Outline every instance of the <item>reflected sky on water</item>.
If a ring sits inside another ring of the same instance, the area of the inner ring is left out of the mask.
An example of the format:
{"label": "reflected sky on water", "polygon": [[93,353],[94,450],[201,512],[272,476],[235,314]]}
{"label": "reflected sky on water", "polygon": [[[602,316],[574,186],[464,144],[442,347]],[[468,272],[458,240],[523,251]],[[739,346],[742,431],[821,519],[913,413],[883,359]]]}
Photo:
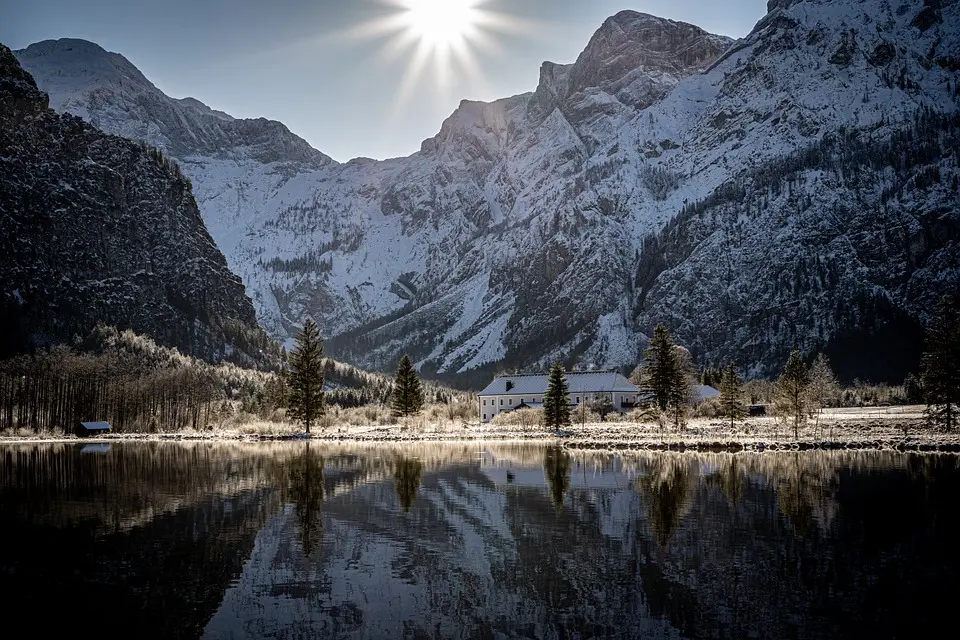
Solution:
{"label": "reflected sky on water", "polygon": [[39,603],[54,603],[58,614],[36,620],[35,633],[76,631],[77,619],[93,620],[101,633],[135,632],[148,637],[261,638],[484,638],[663,637],[746,638],[923,637],[948,620],[957,593],[960,475],[956,457],[869,452],[730,454],[627,453],[612,455],[519,444],[336,446],[313,443],[118,443],[98,451],[86,445],[11,445],[0,448],[0,522],[6,543],[0,551],[0,598],[9,611],[32,610]]}

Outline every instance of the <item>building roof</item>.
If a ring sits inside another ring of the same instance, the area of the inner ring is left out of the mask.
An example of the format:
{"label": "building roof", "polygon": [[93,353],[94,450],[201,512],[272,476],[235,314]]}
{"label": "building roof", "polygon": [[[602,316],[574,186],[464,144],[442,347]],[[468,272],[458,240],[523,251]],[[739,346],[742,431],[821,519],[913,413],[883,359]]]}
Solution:
{"label": "building roof", "polygon": [[712,386],[704,385],[694,385],[693,390],[694,398],[695,402],[700,402],[712,398],[720,397],[721,393]]}
{"label": "building roof", "polygon": [[[636,394],[639,388],[632,384],[622,375],[616,372],[606,371],[565,372],[570,393],[619,392]],[[549,374],[520,374],[518,375],[506,375],[495,378],[478,396],[516,395],[542,395],[547,391]],[[507,391],[507,382],[511,383],[511,388]]]}
{"label": "building roof", "polygon": [[108,422],[80,422],[81,426],[88,430],[108,430],[112,428]]}

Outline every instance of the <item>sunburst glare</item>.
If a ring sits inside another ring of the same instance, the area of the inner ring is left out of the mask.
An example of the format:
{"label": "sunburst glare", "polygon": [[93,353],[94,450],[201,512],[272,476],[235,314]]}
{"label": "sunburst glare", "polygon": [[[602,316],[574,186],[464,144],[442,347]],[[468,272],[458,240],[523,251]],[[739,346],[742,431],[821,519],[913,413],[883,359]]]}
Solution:
{"label": "sunburst glare", "polygon": [[477,58],[481,54],[495,54],[501,50],[496,35],[529,32],[531,25],[528,20],[490,9],[491,0],[375,0],[388,9],[387,13],[352,30],[352,36],[364,39],[378,39],[383,41],[380,57],[383,63],[390,64],[402,59],[405,68],[401,77],[394,107],[399,110],[406,104],[430,67],[434,70],[431,84],[439,93],[447,93],[455,79],[464,78],[476,89],[483,90],[487,85]]}
{"label": "sunburst glare", "polygon": [[479,0],[404,0],[401,14],[412,31],[420,38],[435,48],[454,46],[463,40],[466,35],[475,28],[482,18],[482,11],[478,9]]}

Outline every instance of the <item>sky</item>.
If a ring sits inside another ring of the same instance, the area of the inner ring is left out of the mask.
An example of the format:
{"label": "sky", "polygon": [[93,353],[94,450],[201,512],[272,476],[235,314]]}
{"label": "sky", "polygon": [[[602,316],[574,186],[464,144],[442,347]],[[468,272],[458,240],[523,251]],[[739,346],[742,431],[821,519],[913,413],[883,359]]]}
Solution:
{"label": "sky", "polygon": [[695,24],[711,32],[737,37],[745,36],[766,12],[766,0],[407,0],[39,0],[0,0],[0,42],[16,50],[41,40],[68,37],[87,39],[126,57],[165,93],[175,98],[192,97],[236,117],[264,117],[280,121],[319,150],[342,162],[355,157],[388,158],[414,153],[424,139],[434,136],[462,99],[490,101],[536,89],[541,62],[573,63],[603,20],[621,10],[630,9]]}

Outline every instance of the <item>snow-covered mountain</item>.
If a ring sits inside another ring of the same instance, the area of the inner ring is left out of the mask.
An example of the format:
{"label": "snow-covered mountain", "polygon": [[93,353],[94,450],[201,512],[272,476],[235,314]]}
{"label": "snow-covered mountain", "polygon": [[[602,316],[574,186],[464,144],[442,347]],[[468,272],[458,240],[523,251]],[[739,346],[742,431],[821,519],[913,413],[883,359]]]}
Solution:
{"label": "snow-covered mountain", "polygon": [[735,42],[688,25],[626,10],[606,20],[573,65],[544,63],[536,91],[490,103],[464,101],[415,155],[380,162],[362,158],[338,165],[274,122],[236,120],[192,100],[166,97],[123,58],[85,42],[61,40],[36,44],[16,54],[57,106],[112,132],[148,140],[177,158],[191,180],[210,232],[246,284],[267,331],[283,339],[310,313],[322,324],[332,353],[371,368],[392,368],[399,353],[410,352],[428,373],[484,372],[495,367],[531,367],[560,357],[608,367],[635,364],[653,324],[665,320],[701,362],[733,359],[758,374],[777,370],[790,348],[827,349],[848,376],[901,375],[917,356],[914,338],[939,293],[958,285],[958,179],[960,3],[954,0],[772,0],[767,14],[747,37]]}
{"label": "snow-covered mountain", "polygon": [[0,256],[0,354],[5,357],[31,347],[67,343],[86,335],[100,322],[150,335],[159,343],[214,362],[229,360],[248,365],[275,361],[278,349],[257,324],[254,309],[239,278],[228,270],[226,261],[207,231],[187,181],[176,164],[155,150],[135,141],[106,134],[75,117],[54,113],[44,95],[6,47],[0,44]]}

